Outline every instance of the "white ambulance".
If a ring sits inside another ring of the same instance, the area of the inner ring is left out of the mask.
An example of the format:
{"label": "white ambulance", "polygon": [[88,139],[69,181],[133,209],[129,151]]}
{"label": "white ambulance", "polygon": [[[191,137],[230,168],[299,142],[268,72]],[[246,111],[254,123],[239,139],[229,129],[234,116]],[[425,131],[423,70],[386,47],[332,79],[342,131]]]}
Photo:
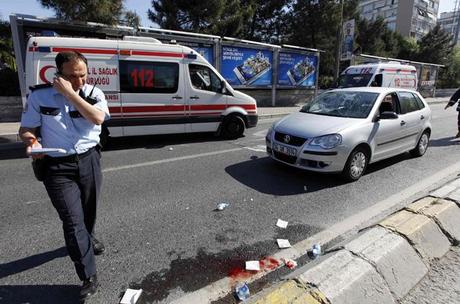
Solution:
{"label": "white ambulance", "polygon": [[402,64],[398,62],[394,61],[387,63],[374,63],[350,66],[341,73],[338,85],[340,88],[353,87],[367,87],[371,86],[376,87],[386,87],[401,88],[417,90],[417,71],[414,66]]}
{"label": "white ambulance", "polygon": [[82,53],[88,60],[88,74],[87,83],[95,85],[105,93],[108,102],[111,118],[106,124],[111,137],[156,134],[189,133],[194,132],[217,132],[227,138],[236,138],[242,135],[245,129],[256,126],[258,118],[256,102],[254,98],[233,89],[216,70],[199,54],[190,48],[181,45],[163,44],[154,38],[144,37],[126,37],[122,40],[52,37],[31,37],[28,42],[26,57],[26,88],[34,85],[50,83],[56,72],[55,57],[59,51],[76,50]]}

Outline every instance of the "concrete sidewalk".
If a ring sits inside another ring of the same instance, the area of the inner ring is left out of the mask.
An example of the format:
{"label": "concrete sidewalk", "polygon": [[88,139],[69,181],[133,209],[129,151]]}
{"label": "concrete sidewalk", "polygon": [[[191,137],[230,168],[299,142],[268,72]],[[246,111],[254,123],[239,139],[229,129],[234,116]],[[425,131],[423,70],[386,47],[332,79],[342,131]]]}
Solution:
{"label": "concrete sidewalk", "polygon": [[[460,237],[460,178],[457,179],[393,214],[377,224],[366,229],[353,240],[331,249],[315,263],[303,266],[274,285],[258,293],[245,302],[249,304],[290,303],[322,304],[347,303],[434,303],[460,303],[460,284],[458,284],[458,273],[446,270],[452,267],[460,268],[460,252],[458,248]],[[433,276],[444,282],[437,281],[437,296],[443,298],[441,302],[433,293],[432,288],[413,288],[419,285],[426,286],[433,282]]]}
{"label": "concrete sidewalk", "polygon": [[[0,145],[18,143],[20,140],[17,134],[20,124],[19,122],[9,122],[7,123],[0,123]],[[299,110],[301,105],[296,106],[286,107],[259,107],[258,109],[259,119],[280,118],[284,116]],[[427,98],[425,99],[429,104],[446,103],[448,102],[448,97],[441,97],[439,98]]]}

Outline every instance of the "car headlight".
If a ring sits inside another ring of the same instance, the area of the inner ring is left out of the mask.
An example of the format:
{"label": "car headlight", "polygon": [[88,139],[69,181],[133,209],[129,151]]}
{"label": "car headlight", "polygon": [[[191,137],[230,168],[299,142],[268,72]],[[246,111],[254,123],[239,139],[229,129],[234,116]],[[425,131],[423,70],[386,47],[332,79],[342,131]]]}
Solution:
{"label": "car headlight", "polygon": [[319,146],[324,149],[330,149],[334,148],[342,143],[342,136],[339,134],[332,134],[323,136],[313,138],[309,144],[309,145],[314,146]]}

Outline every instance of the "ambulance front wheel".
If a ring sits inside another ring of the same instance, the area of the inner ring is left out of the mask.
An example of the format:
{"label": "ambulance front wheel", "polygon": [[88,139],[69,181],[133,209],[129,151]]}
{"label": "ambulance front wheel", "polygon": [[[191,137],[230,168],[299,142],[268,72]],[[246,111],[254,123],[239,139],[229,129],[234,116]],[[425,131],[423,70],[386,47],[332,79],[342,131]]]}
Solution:
{"label": "ambulance front wheel", "polygon": [[225,118],[221,125],[223,137],[229,139],[235,139],[241,137],[243,134],[245,129],[245,125],[244,120],[240,116],[234,115],[230,115]]}

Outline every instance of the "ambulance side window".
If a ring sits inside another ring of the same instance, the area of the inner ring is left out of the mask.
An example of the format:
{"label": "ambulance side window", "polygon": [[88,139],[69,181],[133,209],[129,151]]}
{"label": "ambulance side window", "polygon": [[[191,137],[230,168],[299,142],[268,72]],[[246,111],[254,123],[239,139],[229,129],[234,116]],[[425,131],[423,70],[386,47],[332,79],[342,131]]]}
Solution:
{"label": "ambulance side window", "polygon": [[189,73],[192,86],[196,89],[210,91],[214,92],[221,93],[221,81],[219,77],[209,68],[205,66],[193,64],[189,64]]}
{"label": "ambulance side window", "polygon": [[178,89],[179,75],[179,63],[161,62],[133,61],[120,60],[120,87],[122,93],[176,93]]}

